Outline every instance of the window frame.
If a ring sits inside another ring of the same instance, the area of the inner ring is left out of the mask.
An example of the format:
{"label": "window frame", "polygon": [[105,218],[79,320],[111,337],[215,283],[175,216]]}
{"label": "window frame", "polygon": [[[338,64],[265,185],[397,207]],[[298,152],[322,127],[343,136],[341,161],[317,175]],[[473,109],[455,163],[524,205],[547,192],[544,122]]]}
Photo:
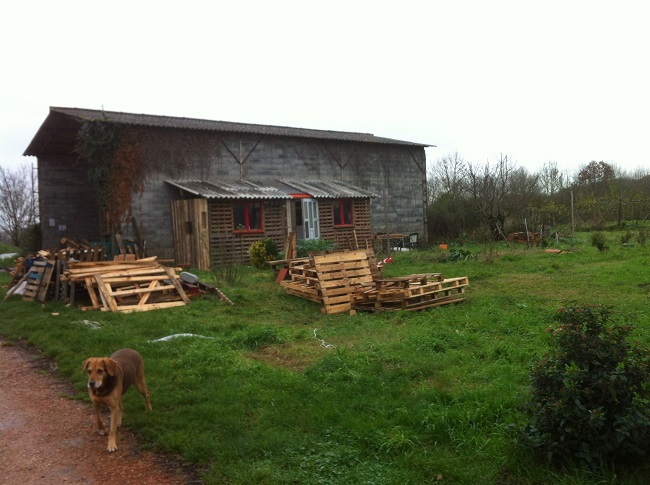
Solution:
{"label": "window frame", "polygon": [[[252,200],[242,200],[233,202],[233,233],[237,234],[264,233],[264,201],[251,199]],[[253,213],[251,209],[256,209],[255,204],[259,204],[259,211],[258,228],[251,228],[251,221]],[[243,206],[244,224],[238,223],[236,219],[237,217],[237,206]],[[243,226],[243,228],[238,228],[239,226]]]}
{"label": "window frame", "polygon": [[[335,199],[332,205],[334,227],[349,227],[354,226],[354,208],[353,199],[348,198]],[[349,221],[345,220],[346,209],[346,205],[349,205]],[[338,215],[339,223],[336,222],[337,218],[337,203],[338,205]]]}

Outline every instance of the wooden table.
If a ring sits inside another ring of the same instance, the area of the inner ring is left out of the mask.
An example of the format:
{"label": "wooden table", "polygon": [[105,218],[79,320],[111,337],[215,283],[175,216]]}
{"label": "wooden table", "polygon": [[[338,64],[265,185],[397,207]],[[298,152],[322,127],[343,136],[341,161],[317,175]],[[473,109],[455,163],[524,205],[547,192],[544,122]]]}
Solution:
{"label": "wooden table", "polygon": [[396,241],[401,242],[401,247],[406,247],[406,242],[409,235],[400,233],[389,233],[385,234],[377,234],[373,236],[373,239],[380,244],[380,248],[383,249],[384,243],[386,247],[386,251],[390,253],[390,248],[394,247],[391,243],[391,241]]}

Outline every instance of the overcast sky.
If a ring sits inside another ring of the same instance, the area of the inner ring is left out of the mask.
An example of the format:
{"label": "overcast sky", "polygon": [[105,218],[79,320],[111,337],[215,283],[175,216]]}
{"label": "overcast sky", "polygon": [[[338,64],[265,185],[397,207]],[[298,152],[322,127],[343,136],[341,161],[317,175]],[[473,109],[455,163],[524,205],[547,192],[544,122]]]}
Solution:
{"label": "overcast sky", "polygon": [[24,1],[3,2],[0,8],[2,64],[0,83],[0,165],[11,168],[37,160],[21,156],[52,106],[85,108],[365,133],[438,146],[426,149],[429,164],[454,151],[475,164],[494,160],[502,153],[533,172],[550,160],[569,173],[592,160],[604,160],[626,170],[650,169],[647,145],[650,111],[650,6],[644,1],[407,1],[283,1],[191,1]]}

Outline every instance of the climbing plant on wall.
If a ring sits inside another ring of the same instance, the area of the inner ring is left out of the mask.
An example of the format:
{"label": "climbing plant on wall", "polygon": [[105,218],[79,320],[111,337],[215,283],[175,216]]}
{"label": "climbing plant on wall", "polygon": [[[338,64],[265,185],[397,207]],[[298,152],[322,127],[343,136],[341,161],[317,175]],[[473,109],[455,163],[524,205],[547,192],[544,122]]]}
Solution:
{"label": "climbing plant on wall", "polygon": [[110,233],[114,230],[116,226],[123,222],[130,216],[133,194],[142,191],[143,179],[141,147],[138,141],[137,133],[125,130],[106,117],[101,120],[91,120],[84,123],[77,134],[77,142],[75,151],[80,158],[86,160],[89,164],[88,178],[97,192],[100,206],[105,214],[105,224]]}

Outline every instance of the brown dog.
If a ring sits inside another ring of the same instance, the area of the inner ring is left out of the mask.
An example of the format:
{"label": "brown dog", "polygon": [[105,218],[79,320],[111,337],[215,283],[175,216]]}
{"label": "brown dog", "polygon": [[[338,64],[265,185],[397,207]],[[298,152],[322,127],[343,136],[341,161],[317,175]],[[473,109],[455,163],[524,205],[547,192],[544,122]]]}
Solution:
{"label": "brown dog", "polygon": [[83,363],[82,372],[88,372],[88,391],[95,411],[97,423],[100,435],[106,435],[106,430],[101,417],[101,404],[106,405],[111,411],[110,428],[107,451],[111,452],[116,451],[116,439],[117,427],[121,425],[123,410],[122,398],[132,384],[146,399],[146,410],[151,410],[150,398],[144,375],[144,366],[143,361],[139,353],[131,349],[121,349],[112,354],[111,357],[93,357],[86,359]]}

